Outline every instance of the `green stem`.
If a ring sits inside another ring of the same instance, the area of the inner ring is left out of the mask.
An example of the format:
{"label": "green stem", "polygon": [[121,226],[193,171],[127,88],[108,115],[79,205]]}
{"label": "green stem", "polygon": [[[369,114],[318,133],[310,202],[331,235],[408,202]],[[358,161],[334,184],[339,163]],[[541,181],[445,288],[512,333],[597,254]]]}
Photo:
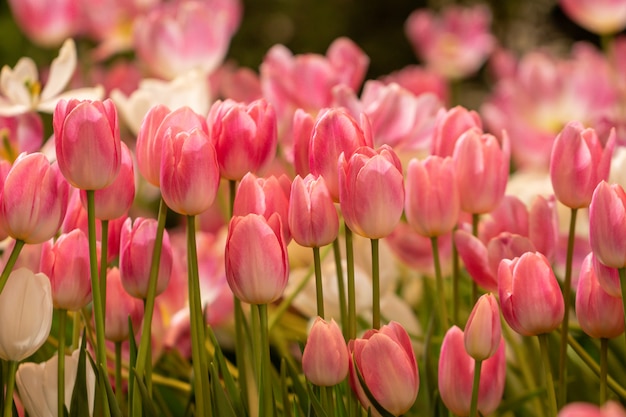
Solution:
{"label": "green stem", "polygon": [[347,265],[348,313],[348,340],[355,339],[356,337],[356,296],[355,283],[354,262],[353,247],[352,232],[346,224],[345,229],[346,259]]}
{"label": "green stem", "polygon": [[459,305],[460,304],[459,297],[460,266],[459,257],[458,252],[456,246],[453,241],[452,246],[452,266],[453,296],[452,294],[453,302],[453,323],[460,326]]}
{"label": "green stem", "polygon": [[8,364],[9,364],[8,377],[7,383],[5,400],[3,414],[4,417],[12,417],[13,393],[15,385],[15,378],[18,362],[16,361],[9,361]]}
{"label": "green stem", "polygon": [[100,285],[100,292],[102,297],[103,313],[106,318],[106,279],[108,263],[108,220],[101,220],[101,233],[100,268],[100,273],[99,277]]}
{"label": "green stem", "polygon": [[79,341],[82,324],[81,326],[81,315],[80,311],[74,311],[72,314],[72,331],[71,352],[77,349],[79,345]]}
{"label": "green stem", "polygon": [[0,293],[1,293],[15,264],[20,253],[25,243],[24,241],[20,240],[16,240],[13,249],[5,266],[0,277]]}
{"label": "green stem", "polygon": [[538,335],[544,371],[545,371],[545,381],[548,404],[548,409],[549,407],[551,417],[557,417],[557,407],[556,398],[549,357],[548,342],[548,334],[542,334]]}
{"label": "green stem", "polygon": [[323,319],[325,318],[324,307],[323,286],[322,279],[321,266],[320,251],[319,247],[315,247],[311,249],[313,249],[316,286],[317,315]]}
{"label": "green stem", "polygon": [[474,373],[472,393],[470,408],[470,412],[469,417],[477,417],[477,406],[480,383],[480,381],[482,364],[483,360],[476,360],[474,366]]}
{"label": "green stem", "polygon": [[442,333],[445,332],[449,323],[446,302],[445,290],[441,270],[438,243],[438,237],[431,237],[431,245],[434,264],[436,285],[439,302],[438,301],[439,309],[439,315]]}
{"label": "green stem", "polygon": [[[621,267],[623,268],[618,268],[622,297],[623,303],[625,307],[624,308],[624,314],[625,324],[626,322],[626,267]],[[624,332],[624,336],[626,337],[626,332]]]}
{"label": "green stem", "polygon": [[373,314],[372,325],[373,329],[379,329],[381,320],[380,305],[380,289],[379,244],[379,239],[371,239],[371,247],[372,269],[372,292],[373,296],[372,303]]}
{"label": "green stem", "polygon": [[337,281],[339,301],[341,321],[344,339],[348,340],[348,317],[346,299],[346,294],[345,285],[343,277],[343,268],[341,260],[341,254],[338,236],[333,242],[333,248],[336,270]]}
{"label": "green stem", "polygon": [[259,340],[260,344],[259,349],[261,353],[261,358],[260,365],[261,369],[260,376],[260,388],[259,390],[261,403],[259,409],[262,416],[273,416],[274,412],[273,407],[274,403],[273,396],[271,378],[271,368],[269,342],[268,325],[268,306],[265,304],[255,305],[258,310],[260,322],[260,336]]}
{"label": "green stem", "polygon": [[567,398],[567,352],[569,328],[569,314],[571,303],[571,289],[573,256],[575,239],[576,219],[578,209],[572,208],[570,212],[570,220],[566,259],[566,267],[563,288],[563,292],[565,311],[561,329],[559,365],[559,399],[558,403],[561,407],[566,404]]}
{"label": "green stem", "polygon": [[57,407],[58,416],[63,416],[65,407],[65,338],[66,326],[67,310],[61,308],[58,312],[58,357],[57,380],[58,389],[57,392]]}
{"label": "green stem", "polygon": [[[95,323],[96,338],[97,342],[96,351],[97,364],[102,367],[104,373],[103,377],[108,379],[108,372],[104,331],[104,312],[102,302],[102,297],[100,292],[99,275],[97,260],[95,205],[94,190],[87,190],[88,232],[90,260],[90,270],[92,293],[92,300]],[[104,404],[109,402],[107,400],[107,393],[105,385],[100,383],[100,388]]]}
{"label": "green stem", "polygon": [[[480,214],[474,213],[472,215],[472,232],[473,236],[478,237],[478,229],[480,218]],[[479,295],[479,291],[478,286],[474,280],[472,280],[472,305],[475,304],[478,299]]]}
{"label": "green stem", "polygon": [[608,338],[601,338],[600,341],[600,400],[599,404],[602,405],[607,401],[607,386],[608,364]]}
{"label": "green stem", "polygon": [[123,401],[122,373],[122,342],[115,342],[115,393],[117,402],[120,408],[122,407]]}

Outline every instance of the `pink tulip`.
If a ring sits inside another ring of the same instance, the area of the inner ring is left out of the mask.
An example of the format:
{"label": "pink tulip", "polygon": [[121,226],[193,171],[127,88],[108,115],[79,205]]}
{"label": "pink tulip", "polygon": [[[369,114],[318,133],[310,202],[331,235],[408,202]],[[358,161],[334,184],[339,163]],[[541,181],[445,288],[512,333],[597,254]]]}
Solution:
{"label": "pink tulip", "polygon": [[520,257],[510,260],[503,259],[498,270],[498,289],[502,313],[509,326],[519,334],[527,336],[541,335],[552,331],[559,327],[564,315],[564,305],[563,296],[553,271],[545,256],[537,252],[528,252]]}
{"label": "pink tulip", "polygon": [[0,151],[0,158],[8,161],[12,163],[19,154],[23,152],[31,153],[39,150],[43,143],[43,136],[44,136],[42,119],[37,112],[29,112],[19,115],[6,117],[0,115],[0,131],[3,131],[3,145]]}
{"label": "pink tulip", "polygon": [[453,158],[455,162],[457,178],[458,178],[461,203],[461,209],[466,212],[476,214],[486,213],[494,209],[503,198],[509,175],[509,167],[510,151],[506,133],[503,134],[502,144],[493,136],[489,134],[483,134],[476,128],[469,130],[459,138],[454,150]]}
{"label": "pink tulip", "polygon": [[4,189],[0,198],[0,226],[10,237],[32,244],[41,243],[50,239],[57,233],[63,221],[68,203],[68,194],[69,186],[61,174],[56,163],[51,164],[42,153],[27,154],[20,155],[8,173],[4,182]]}
{"label": "pink tulip", "polygon": [[306,247],[321,247],[332,243],[337,236],[339,228],[339,220],[335,206],[327,188],[323,177],[314,178],[311,173],[303,179],[298,175],[292,182],[289,201],[288,220],[289,228],[294,239],[299,244]]}
{"label": "pink tulip", "polygon": [[[336,108],[323,110],[319,113],[314,125],[309,146],[309,164],[310,172],[315,175],[323,176],[335,202],[339,202],[339,192],[337,162],[343,152],[347,161],[358,147],[373,144],[368,128],[364,130],[361,126],[345,109]],[[369,122],[364,121],[367,125]]]}
{"label": "pink tulip", "polygon": [[220,178],[216,152],[207,135],[203,130],[196,128],[190,131],[174,132],[170,130],[166,132],[162,151],[160,179],[162,197],[169,208],[180,214],[187,215],[197,215],[208,209],[214,202],[219,185]]}
{"label": "pink tulip", "polygon": [[287,283],[289,272],[289,265],[286,246],[282,237],[281,228],[281,220],[279,214],[273,214],[266,220],[262,215],[251,213],[244,216],[235,216],[230,220],[225,256],[226,276],[232,291],[241,301],[251,304],[266,304],[274,301],[281,297]]}
{"label": "pink tulip", "polygon": [[210,136],[216,149],[221,176],[230,180],[240,180],[248,172],[258,173],[272,161],[276,154],[277,142],[277,123],[274,108],[264,99],[258,99],[249,104],[239,103],[232,100],[218,101],[213,104],[207,118],[207,122],[210,132]]}
{"label": "pink tulip", "polygon": [[615,138],[614,131],[608,140],[607,145],[603,147],[595,131],[590,128],[585,129],[580,122],[570,122],[563,129],[556,138],[553,145],[550,163],[550,175],[555,194],[560,203],[574,209],[587,207],[591,201],[592,194],[595,188],[600,181],[608,179],[610,164]]}
{"label": "pink tulip", "polygon": [[496,278],[501,260],[506,259],[510,260],[520,256],[527,252],[536,252],[536,249],[530,239],[524,236],[507,232],[503,232],[491,239],[487,244],[487,258],[490,270]]}
{"label": "pink tulip", "polygon": [[481,66],[492,52],[495,45],[495,38],[490,32],[491,14],[489,9],[484,5],[478,5],[471,8],[464,8],[456,6],[447,7],[439,17],[429,10],[417,10],[410,15],[405,24],[406,34],[415,51],[425,62],[427,67],[451,79],[458,79],[474,74]]}
{"label": "pink tulip", "polygon": [[608,35],[617,33],[626,28],[626,4],[620,0],[560,0],[559,3],[562,9],[568,17],[584,28],[598,35]]}
{"label": "pink tulip", "polygon": [[350,385],[364,407],[375,411],[360,382],[357,372],[360,374],[371,394],[384,409],[395,416],[403,414],[411,408],[416,400],[419,388],[419,376],[416,359],[410,339],[405,329],[398,322],[391,322],[377,330],[370,330],[361,338],[350,341],[348,346],[351,356],[349,369]]}
{"label": "pink tulip", "polygon": [[348,374],[349,362],[349,352],[341,330],[335,321],[331,319],[329,323],[320,317],[317,317],[309,333],[302,357],[302,366],[304,374],[309,381],[314,384],[320,386],[333,386],[342,382]]}
{"label": "pink tulip", "polygon": [[595,188],[589,208],[589,241],[594,254],[604,265],[615,268],[622,268],[626,266],[626,194],[619,184],[609,184],[605,181],[601,181]]}
{"label": "pink tulip", "polygon": [[457,141],[463,133],[473,128],[477,128],[482,131],[482,122],[480,117],[476,111],[469,110],[461,106],[456,106],[448,110],[442,109],[437,114],[434,126],[434,135],[432,141],[432,154],[442,156],[440,157],[452,156]]}
{"label": "pink tulip", "polygon": [[292,127],[293,145],[293,161],[296,174],[304,177],[311,172],[309,162],[309,153],[311,136],[314,125],[313,117],[308,113],[301,109],[297,109],[294,113]]}
{"label": "pink tulip", "polygon": [[228,50],[231,38],[238,26],[242,12],[240,1],[235,0],[210,2],[189,0],[185,1],[163,3],[137,19],[134,26],[134,45],[138,56],[151,72],[160,78],[171,79],[190,70],[199,70],[207,74],[215,70],[222,62]]}
{"label": "pink tulip", "polygon": [[41,272],[47,275],[50,280],[54,307],[60,309],[72,311],[78,311],[87,305],[91,300],[91,291],[89,246],[86,234],[79,229],[74,229],[71,233],[63,234],[54,242],[50,240],[44,243],[42,247],[40,268]]}
{"label": "pink tulip", "polygon": [[339,159],[339,179],[340,203],[345,222],[350,229],[359,235],[373,239],[378,239],[388,236],[399,222],[404,208],[404,184],[401,163],[394,151],[386,144],[377,150],[367,147],[358,148],[349,159],[343,153]]}
{"label": "pink tulip", "polygon": [[504,195],[499,204],[486,216],[481,217],[478,233],[479,238],[484,242],[488,242],[499,235],[504,232],[524,236],[528,236],[529,230],[529,212],[524,202],[514,195]]}
{"label": "pink tulip", "polygon": [[75,36],[79,29],[79,24],[80,8],[79,3],[73,0],[62,0],[55,3],[55,7],[49,7],[49,5],[35,0],[11,0],[8,2],[15,19],[20,28],[30,40],[39,45],[44,47],[48,47],[60,45],[67,38]]}
{"label": "pink tulip", "polygon": [[559,240],[559,226],[556,199],[554,195],[547,198],[538,195],[533,201],[529,210],[529,226],[528,235],[530,240],[538,251],[544,254],[549,261],[553,261],[555,257],[557,245]]}
{"label": "pink tulip", "polygon": [[566,405],[562,408],[557,417],[626,417],[626,411],[617,401],[609,401],[600,407],[594,404],[579,402],[573,402]]}
{"label": "pink tulip", "polygon": [[137,135],[136,148],[135,146],[138,168],[142,176],[151,184],[157,187],[160,185],[160,161],[163,145],[164,131],[162,135],[157,135],[161,124],[171,112],[165,105],[157,105],[150,108],[144,117]]}
{"label": "pink tulip", "polygon": [[497,351],[501,345],[502,337],[499,306],[496,298],[493,294],[489,293],[481,296],[474,306],[466,324],[464,335],[465,350],[474,360],[485,360],[493,356]]}
{"label": "pink tulip", "polygon": [[129,336],[129,317],[135,332],[139,330],[143,316],[143,302],[139,299],[132,296],[125,291],[120,276],[120,270],[116,267],[110,267],[107,272],[106,300],[105,317],[105,338],[110,341],[121,342],[127,340]]}
{"label": "pink tulip", "polygon": [[594,268],[593,253],[591,253],[584,259],[581,269],[576,292],[576,314],[579,323],[583,331],[590,336],[596,338],[613,338],[618,336],[624,332],[624,322],[623,303],[621,297],[615,297],[606,292],[601,286]]}
{"label": "pink tulip", "polygon": [[407,171],[405,187],[405,213],[409,224],[420,234],[427,237],[435,237],[451,231],[457,224],[460,212],[460,198],[453,160],[449,157],[443,158],[436,156],[429,156],[423,162],[413,158],[409,163]]}
{"label": "pink tulip", "polygon": [[103,188],[111,184],[119,173],[122,158],[121,154],[120,135],[117,112],[113,102],[109,99],[102,101],[81,101],[73,99],[68,101],[62,100],[57,104],[53,116],[53,122],[57,160],[61,171],[71,185],[86,190],[95,190]]}
{"label": "pink tulip", "polygon": [[604,265],[603,263],[599,261],[598,257],[594,254],[592,258],[592,268],[602,289],[612,296],[617,297],[622,297],[619,273],[618,269]]}
{"label": "pink tulip", "polygon": [[[464,340],[464,332],[455,325],[446,332],[442,343],[438,369],[438,385],[441,398],[447,408],[456,415],[463,417],[469,416],[475,366],[475,360],[465,351]],[[493,356],[483,361],[481,368],[477,408],[481,415],[489,415],[494,412],[501,402],[505,384],[506,364],[504,339],[500,338],[497,344],[497,348]]]}
{"label": "pink tulip", "polygon": [[[113,220],[121,217],[127,213],[133,203],[135,195],[135,183],[134,166],[132,156],[126,144],[121,142],[121,164],[119,173],[113,182],[108,186],[94,192],[95,210],[95,218],[102,220]],[[85,190],[80,191],[82,204],[87,207],[87,195]]]}
{"label": "pink tulip", "polygon": [[[127,217],[121,231],[119,269],[123,285],[127,292],[134,297],[143,299],[147,297],[149,279],[153,252],[156,235],[157,223],[156,219],[138,217],[134,221]],[[159,271],[156,294],[162,293],[168,285],[172,269],[173,255],[168,233],[166,229],[163,235],[161,256],[159,262]]]}

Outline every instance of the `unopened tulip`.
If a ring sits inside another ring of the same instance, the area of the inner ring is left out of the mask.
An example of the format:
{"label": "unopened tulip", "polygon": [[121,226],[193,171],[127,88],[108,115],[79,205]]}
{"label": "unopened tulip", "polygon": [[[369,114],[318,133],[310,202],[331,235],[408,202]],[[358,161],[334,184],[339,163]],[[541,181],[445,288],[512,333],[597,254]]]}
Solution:
{"label": "unopened tulip", "polygon": [[81,229],[76,229],[66,234],[62,234],[55,242],[47,241],[42,246],[40,271],[46,274],[50,280],[54,307],[60,309],[72,311],[78,311],[87,305],[91,300],[91,291],[89,245],[86,234]]}
{"label": "unopened tulip", "polygon": [[302,109],[297,109],[294,113],[292,126],[293,148],[293,161],[296,174],[304,177],[311,172],[309,161],[310,140],[314,124],[314,120],[312,116]]}
{"label": "unopened tulip", "polygon": [[576,315],[581,328],[588,335],[595,338],[614,338],[624,332],[624,324],[623,303],[621,297],[615,297],[606,292],[601,286],[594,268],[593,253],[589,253],[585,258],[582,264],[576,292]]}
{"label": "unopened tulip", "polygon": [[[459,327],[453,326],[447,331],[442,343],[438,367],[438,385],[441,398],[447,408],[457,416],[466,417],[470,415],[470,409],[475,368],[475,360],[466,352],[464,344],[464,333]],[[505,384],[506,364],[504,339],[500,338],[494,355],[488,359],[484,360],[481,367],[477,407],[481,415],[489,415],[494,412],[501,402]]]}
{"label": "unopened tulip", "polygon": [[609,184],[605,181],[601,181],[597,186],[593,194],[589,209],[589,241],[595,256],[605,265],[614,268],[622,268],[626,266],[626,194],[620,184]]}
{"label": "unopened tulip", "polygon": [[61,174],[56,163],[51,164],[43,153],[21,154],[8,173],[4,182],[4,189],[0,199],[0,222],[2,229],[10,236],[17,240],[21,240],[29,244],[41,243],[50,239],[56,234],[62,223],[67,210],[69,186]]}
{"label": "unopened tulip", "polygon": [[493,135],[483,133],[474,127],[462,135],[456,144],[453,155],[459,186],[461,205],[463,211],[474,214],[483,214],[495,209],[503,198],[509,175],[510,152],[508,138],[504,132],[501,145]]}
{"label": "unopened tulip", "polygon": [[[128,217],[124,223],[121,231],[119,268],[123,286],[129,294],[140,299],[147,298],[149,280],[152,258],[156,235],[157,225],[156,219],[139,217],[133,221]],[[172,270],[173,255],[168,233],[165,229],[163,236],[161,256],[159,260],[159,274],[157,279],[156,294],[160,294],[167,288]]]}
{"label": "unopened tulip", "polygon": [[384,145],[377,150],[367,147],[358,148],[349,159],[344,153],[339,159],[339,184],[341,209],[347,226],[354,232],[362,236],[372,239],[378,239],[388,236],[399,222],[404,209],[404,182],[400,160],[390,147]]}
{"label": "unopened tulip", "polygon": [[498,271],[498,290],[502,313],[509,326],[520,335],[533,336],[548,333],[559,327],[564,315],[564,305],[563,296],[551,266],[545,256],[537,252],[528,252],[520,257],[510,260],[503,260],[500,264]]}
{"label": "unopened tulip", "polygon": [[53,123],[55,139],[56,155],[60,169],[70,184],[80,189],[87,190],[95,190],[103,188],[111,184],[119,173],[122,158],[121,154],[120,135],[117,112],[112,100],[96,101],[70,99],[69,101],[62,100],[57,104],[53,116]]}
{"label": "unopened tulip", "polygon": [[286,246],[282,236],[281,220],[279,214],[272,214],[268,219],[258,214],[251,213],[244,216],[235,216],[230,220],[225,256],[226,276],[230,287],[233,292],[241,301],[251,304],[266,304],[274,301],[281,297],[287,283],[289,272],[289,266]]}
{"label": "unopened tulip", "polygon": [[[40,417],[52,417],[57,415],[58,387],[58,355],[53,355],[49,360],[39,363],[25,362],[20,365],[16,373],[16,382],[22,402],[26,410],[30,415]],[[66,355],[64,361],[64,391],[65,395],[64,402],[66,409],[70,409],[73,392],[77,375],[80,350],[76,350],[70,355]],[[93,413],[95,400],[95,374],[92,367],[87,363],[86,370],[87,399],[90,417]]]}
{"label": "unopened tulip", "polygon": [[626,417],[626,409],[616,401],[609,401],[600,407],[594,404],[577,401],[568,404],[563,407],[557,417]]}
{"label": "unopened tulip", "polygon": [[560,0],[559,3],[564,13],[571,19],[579,25],[592,32],[599,35],[609,35],[617,33],[626,28],[626,4],[619,0]]}
{"label": "unopened tulip", "polygon": [[302,357],[302,365],[303,371],[307,379],[312,383],[319,386],[333,386],[342,382],[348,374],[349,362],[349,354],[347,346],[340,328],[334,320],[328,322],[319,317],[317,317],[309,333]]}
{"label": "unopened tulip", "polygon": [[264,99],[259,99],[249,104],[239,103],[232,100],[218,101],[212,106],[207,119],[211,139],[216,149],[221,176],[229,180],[241,180],[247,172],[258,173],[272,161],[276,154],[277,142],[277,124],[276,115],[272,105]]}
{"label": "unopened tulip", "polygon": [[502,337],[499,306],[495,296],[490,293],[481,296],[476,303],[467,321],[464,334],[465,350],[473,359],[482,361],[487,359],[494,355],[498,349],[501,343]]}
{"label": "unopened tulip", "polygon": [[604,148],[594,129],[586,128],[579,122],[569,122],[557,136],[553,145],[550,162],[550,175],[553,188],[557,199],[566,206],[575,209],[587,207],[591,201],[593,192],[599,182],[608,178],[615,135],[614,130]]}
{"label": "unopened tulip", "polygon": [[204,130],[196,128],[190,131],[179,132],[174,135],[172,131],[168,131],[163,146],[161,160],[160,185],[163,199],[169,208],[180,214],[187,215],[197,215],[207,210],[214,202],[219,184],[220,176],[215,149]]}
{"label": "unopened tulip", "polygon": [[162,122],[171,112],[167,106],[159,104],[150,108],[143,118],[137,134],[136,146],[135,147],[138,169],[142,176],[151,184],[158,187],[160,183],[160,158],[162,150],[163,135],[157,136],[157,133]]}
{"label": "unopened tulip", "polygon": [[361,338],[350,341],[348,347],[351,354],[349,378],[352,388],[362,405],[367,409],[371,407],[373,413],[375,410],[363,389],[359,380],[359,373],[371,394],[384,409],[396,417],[403,414],[411,408],[416,400],[419,388],[419,376],[416,359],[410,339],[405,329],[398,322],[391,322],[377,330],[370,330]]}
{"label": "unopened tulip", "polygon": [[[126,144],[121,142],[121,161],[120,170],[114,181],[109,186],[94,191],[95,211],[95,218],[102,220],[113,220],[121,217],[127,213],[133,203],[135,195],[135,182],[133,158],[129,149]],[[81,200],[84,206],[87,207],[87,195],[85,190],[81,190]]]}
{"label": "unopened tulip", "polygon": [[446,111],[445,109],[440,109],[435,120],[434,133],[432,141],[432,154],[443,157],[452,156],[457,141],[461,135],[472,128],[477,128],[482,130],[482,122],[478,113],[461,106],[456,106]]}
{"label": "unopened tulip", "polygon": [[615,297],[621,297],[622,295],[619,273],[618,269],[604,265],[603,263],[599,261],[598,257],[594,254],[592,258],[593,269],[600,285],[607,293]]}
{"label": "unopened tulip", "polygon": [[28,357],[37,351],[46,341],[51,329],[53,309],[50,281],[43,273],[34,274],[30,269],[20,268],[11,272],[4,288],[0,295],[0,358],[5,360],[18,362]]}
{"label": "unopened tulip", "polygon": [[314,178],[311,173],[303,179],[299,175],[293,180],[289,199],[288,222],[290,231],[295,241],[299,244],[306,247],[321,247],[332,243],[337,236],[339,228],[339,220],[335,206],[327,188],[323,177]]}
{"label": "unopened tulip", "polygon": [[106,300],[105,319],[105,338],[110,341],[119,342],[127,340],[129,336],[129,317],[135,332],[139,330],[143,316],[143,304],[142,300],[132,296],[125,290],[121,280],[119,268],[115,267],[110,267],[107,272]]}
{"label": "unopened tulip", "polygon": [[553,195],[547,198],[538,195],[533,201],[529,209],[529,218],[528,237],[538,251],[544,254],[548,260],[553,261],[555,257],[557,245],[559,240],[559,226],[556,199]]}
{"label": "unopened tulip", "polygon": [[429,156],[423,162],[416,159],[411,160],[408,166],[405,187],[405,213],[409,224],[420,234],[426,237],[435,237],[450,232],[457,224],[460,212],[460,198],[453,160],[449,158],[443,158],[436,156]]}

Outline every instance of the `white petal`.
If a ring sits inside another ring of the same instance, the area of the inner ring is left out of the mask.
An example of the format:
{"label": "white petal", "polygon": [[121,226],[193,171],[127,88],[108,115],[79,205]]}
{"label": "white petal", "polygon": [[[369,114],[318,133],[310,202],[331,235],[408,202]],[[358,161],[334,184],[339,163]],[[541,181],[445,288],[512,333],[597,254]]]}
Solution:
{"label": "white petal", "polygon": [[58,102],[63,99],[67,100],[71,99],[86,100],[101,100],[104,96],[104,88],[100,85],[95,87],[89,87],[70,90],[39,103],[36,110],[46,113],[53,113]]}
{"label": "white petal", "polygon": [[53,60],[51,64],[48,80],[41,94],[41,100],[47,100],[59,94],[67,85],[74,73],[77,63],[76,48],[74,42],[71,38],[68,38],[60,49],[58,57]]}
{"label": "white petal", "polygon": [[38,81],[38,74],[36,66],[32,59],[26,57],[20,59],[13,70],[7,66],[3,67],[0,73],[0,91],[11,103],[31,106],[32,98],[31,92],[27,86],[28,85]]}
{"label": "white petal", "polygon": [[6,101],[2,100],[0,102],[0,116],[7,117],[17,116],[31,111],[31,106],[24,104],[12,104]]}
{"label": "white petal", "polygon": [[20,364],[16,374],[16,383],[20,398],[26,410],[31,416],[40,417],[54,417],[45,403],[43,380],[44,364],[38,364],[30,362]]}

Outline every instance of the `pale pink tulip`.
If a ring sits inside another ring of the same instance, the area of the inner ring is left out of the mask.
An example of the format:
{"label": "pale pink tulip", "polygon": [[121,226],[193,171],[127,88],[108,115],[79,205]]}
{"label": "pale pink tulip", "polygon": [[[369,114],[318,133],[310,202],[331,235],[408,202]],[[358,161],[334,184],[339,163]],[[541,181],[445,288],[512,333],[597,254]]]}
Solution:
{"label": "pale pink tulip", "polygon": [[485,360],[495,355],[501,344],[502,336],[499,305],[496,298],[492,293],[488,293],[481,296],[474,306],[467,321],[464,334],[464,343],[467,354],[476,360]]}
{"label": "pale pink tulip", "polygon": [[432,93],[443,103],[449,103],[449,86],[447,81],[444,77],[432,70],[419,65],[409,65],[380,78],[385,84],[395,83],[408,90],[417,96],[426,93]]}
{"label": "pale pink tulip", "polygon": [[586,29],[598,35],[608,35],[617,33],[626,28],[626,3],[620,0],[560,0],[559,4],[567,16]]}
{"label": "pale pink tulip", "polygon": [[348,349],[341,330],[335,321],[331,319],[328,323],[320,317],[317,317],[314,322],[308,335],[302,358],[302,366],[304,374],[309,381],[314,384],[320,386],[333,386],[340,383],[347,377],[350,359]]}
{"label": "pale pink tulip", "polygon": [[132,296],[125,291],[120,276],[120,270],[116,267],[112,267],[107,270],[106,302],[105,315],[105,338],[110,341],[119,342],[127,340],[129,336],[129,318],[136,333],[139,330],[143,316],[143,301]]}
{"label": "pale pink tulip", "polygon": [[600,407],[594,404],[581,402],[573,402],[566,405],[562,408],[557,417],[626,417],[626,410],[618,402],[611,400]]}
{"label": "pale pink tulip", "polygon": [[487,242],[504,232],[524,236],[528,236],[529,230],[529,212],[525,204],[517,197],[513,195],[504,195],[499,204],[487,215],[482,217],[479,225],[478,236],[483,242]]}
{"label": "pale pink tulip", "polygon": [[138,167],[139,171],[144,178],[151,184],[158,187],[160,184],[160,159],[163,146],[164,134],[157,135],[161,124],[171,112],[169,108],[164,105],[155,105],[149,109],[143,119],[137,135],[136,145],[135,148]]}
{"label": "pale pink tulip", "polygon": [[595,188],[589,208],[589,240],[594,254],[604,265],[615,268],[622,268],[626,266],[626,194],[620,184],[612,184],[602,181]]}
{"label": "pale pink tulip", "polygon": [[309,163],[309,153],[311,136],[314,125],[314,119],[310,114],[301,109],[297,109],[294,113],[292,127],[293,144],[292,157],[296,174],[304,177],[310,173],[311,171]]}
{"label": "pale pink tulip", "polygon": [[79,3],[73,0],[62,0],[58,2],[52,7],[45,3],[33,0],[9,0],[8,3],[17,24],[30,40],[39,45],[45,47],[52,47],[60,45],[66,39],[75,36],[80,28],[79,23],[80,11],[80,7]]}
{"label": "pale pink tulip", "polygon": [[542,253],[552,262],[555,258],[557,245],[559,240],[559,228],[557,207],[555,195],[549,197],[537,196],[533,201],[529,209],[529,220],[528,237],[538,251]]}
{"label": "pale pink tulip", "polygon": [[448,110],[440,109],[436,117],[434,125],[434,133],[432,141],[432,154],[444,157],[453,155],[455,145],[461,135],[472,128],[477,128],[482,130],[482,120],[477,112],[461,106],[456,106]]}

